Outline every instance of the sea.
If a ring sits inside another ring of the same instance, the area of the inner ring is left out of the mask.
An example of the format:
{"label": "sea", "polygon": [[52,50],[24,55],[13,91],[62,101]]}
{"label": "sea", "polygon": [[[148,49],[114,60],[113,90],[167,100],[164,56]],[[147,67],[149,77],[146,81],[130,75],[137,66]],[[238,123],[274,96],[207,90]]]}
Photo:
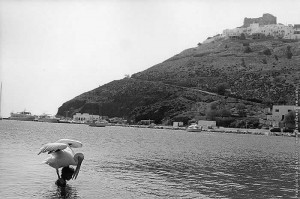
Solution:
{"label": "sea", "polygon": [[[272,198],[297,198],[297,164],[299,144],[295,142],[295,137],[270,136],[207,132],[188,132],[181,130],[176,130],[141,128],[113,126],[99,127],[92,127],[82,124],[44,123],[34,122],[2,120],[0,124],[0,198],[7,199],[15,198],[46,199],[56,198],[93,199],[97,198],[112,199],[156,199],[160,198],[185,199],[195,198],[199,199],[220,198],[244,199],[251,198],[265,199]],[[37,155],[43,144],[56,141],[63,138],[74,139],[83,143],[83,147],[74,149],[74,151],[83,153],[85,157],[77,179],[68,181],[67,186],[63,188],[54,185],[57,178],[55,169],[41,162],[48,157],[47,153]]]}

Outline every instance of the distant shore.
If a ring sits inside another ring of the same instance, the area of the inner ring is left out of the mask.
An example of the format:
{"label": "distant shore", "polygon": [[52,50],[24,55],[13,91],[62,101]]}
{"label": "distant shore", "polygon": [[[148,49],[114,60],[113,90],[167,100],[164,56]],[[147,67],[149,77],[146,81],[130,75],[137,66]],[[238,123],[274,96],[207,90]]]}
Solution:
{"label": "distant shore", "polygon": [[[225,133],[242,134],[259,135],[276,136],[280,136],[295,137],[295,133],[281,132],[271,132],[270,130],[266,129],[250,129],[238,128],[234,128],[216,127],[218,128],[213,128],[209,129],[205,128],[202,129],[202,132],[221,133]],[[120,124],[116,124],[110,123],[106,126],[118,126],[123,127],[142,128],[158,129],[177,130],[186,131],[187,127],[181,126],[183,127],[178,127],[159,125],[138,125]],[[71,124],[83,124],[88,125],[85,123],[68,123]],[[9,118],[3,118],[3,120],[9,120]],[[199,132],[197,133],[202,133],[200,132]]]}
{"label": "distant shore", "polygon": [[[213,132],[220,133],[226,133],[243,134],[260,135],[275,136],[281,136],[294,137],[296,136],[292,133],[276,132],[270,132],[270,130],[266,129],[254,129],[234,128],[230,128],[220,127],[218,128],[206,129],[202,129],[203,132],[210,132],[215,133]],[[175,127],[171,126],[149,125],[110,125],[113,126],[121,126],[126,127],[143,128],[159,129],[176,130],[181,130],[186,131],[186,128],[188,127]]]}

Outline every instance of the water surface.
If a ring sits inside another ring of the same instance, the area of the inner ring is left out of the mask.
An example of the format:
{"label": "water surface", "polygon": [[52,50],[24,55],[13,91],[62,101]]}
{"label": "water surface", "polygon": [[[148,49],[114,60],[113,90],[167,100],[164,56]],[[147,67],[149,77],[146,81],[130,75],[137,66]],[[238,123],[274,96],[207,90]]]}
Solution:
{"label": "water surface", "polygon": [[[106,127],[102,128],[90,127],[86,125],[9,121],[0,121],[0,137],[1,141],[0,154],[0,167],[1,177],[0,184],[1,198],[115,198],[232,198],[291,198],[295,196],[295,174],[296,150],[295,138],[251,135],[245,135],[214,133],[197,133],[173,130],[147,129],[124,127]],[[41,146],[46,143],[55,141],[62,138],[68,138],[78,140],[83,143],[83,147],[74,151],[84,153],[85,158],[77,180],[71,180],[65,189],[58,188],[54,183],[57,177],[55,170],[47,165],[40,163],[47,158],[47,154],[37,155]]]}

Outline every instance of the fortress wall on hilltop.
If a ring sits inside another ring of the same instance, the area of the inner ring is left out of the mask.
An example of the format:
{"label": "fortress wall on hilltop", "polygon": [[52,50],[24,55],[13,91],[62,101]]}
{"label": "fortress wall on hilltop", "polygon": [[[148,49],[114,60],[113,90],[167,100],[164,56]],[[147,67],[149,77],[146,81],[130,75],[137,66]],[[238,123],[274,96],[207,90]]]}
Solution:
{"label": "fortress wall on hilltop", "polygon": [[276,17],[272,15],[267,13],[268,14],[263,14],[263,16],[258,18],[244,18],[244,22],[243,27],[249,27],[251,23],[252,24],[255,23],[259,23],[259,25],[278,24],[277,23],[277,19]]}

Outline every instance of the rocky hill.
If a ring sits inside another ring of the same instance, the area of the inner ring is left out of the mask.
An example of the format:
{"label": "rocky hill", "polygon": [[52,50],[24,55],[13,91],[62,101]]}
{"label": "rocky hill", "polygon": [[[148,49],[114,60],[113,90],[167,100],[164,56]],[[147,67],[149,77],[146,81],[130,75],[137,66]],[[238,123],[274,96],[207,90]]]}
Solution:
{"label": "rocky hill", "polygon": [[[257,117],[263,113],[263,109],[271,104],[294,104],[294,85],[300,74],[300,41],[275,40],[270,38],[262,40],[242,39],[238,40],[222,39],[185,50],[169,59],[146,70],[132,75],[132,77],[114,81],[78,96],[59,107],[57,115],[64,116],[66,110],[73,114],[77,112],[104,115],[111,117],[122,117],[137,121],[144,119],[154,119],[157,123],[196,118],[207,115],[207,111],[211,109],[213,103],[220,109],[225,109],[234,113],[238,104],[244,104],[248,115]],[[208,92],[221,94],[216,95]]]}
{"label": "rocky hill", "polygon": [[294,87],[295,79],[299,77],[300,65],[300,42],[285,43],[287,41],[270,39],[271,40],[220,40],[216,42],[201,45],[195,48],[188,49],[158,65],[152,67],[144,71],[133,75],[132,77],[140,79],[155,81],[161,81],[183,86],[194,87],[205,90],[214,92],[220,84],[226,83],[232,95],[246,99],[255,99],[259,102],[267,101],[271,101],[275,103],[282,103],[282,101],[287,101],[284,103],[294,103]]}

